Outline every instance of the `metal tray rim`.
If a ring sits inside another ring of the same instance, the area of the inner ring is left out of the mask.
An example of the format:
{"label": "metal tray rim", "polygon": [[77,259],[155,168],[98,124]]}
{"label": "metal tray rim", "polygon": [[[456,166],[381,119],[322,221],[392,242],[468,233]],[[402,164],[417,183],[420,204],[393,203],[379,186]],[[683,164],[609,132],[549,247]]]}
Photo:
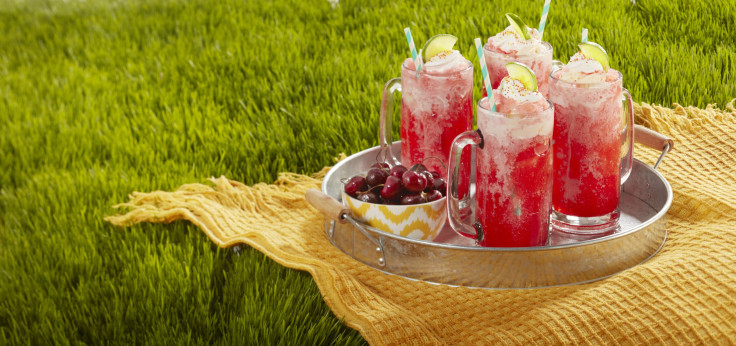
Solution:
{"label": "metal tray rim", "polygon": [[[396,239],[400,241],[434,247],[467,251],[510,252],[548,251],[585,246],[595,244],[612,240],[630,235],[649,226],[664,216],[668,211],[671,205],[673,193],[670,185],[666,179],[655,169],[635,158],[633,159],[653,173],[664,183],[667,192],[667,196],[665,204],[661,210],[647,220],[630,229],[623,232],[616,233],[591,240],[586,240],[574,243],[548,246],[528,247],[490,247],[468,246],[440,243],[430,241],[413,239],[389,233],[373,227],[363,224],[362,225],[365,229],[381,236]],[[348,163],[351,157],[355,157],[375,149],[379,148],[376,146],[354,153],[331,168],[325,176],[321,185],[322,192],[329,195],[325,182],[330,180],[331,176],[342,166]],[[663,243],[647,260],[658,253]],[[392,144],[395,145],[401,142],[397,141]]]}
{"label": "metal tray rim", "polygon": [[[411,281],[424,283],[436,286],[448,286],[454,288],[461,288],[487,290],[528,290],[579,285],[591,283],[603,280],[619,274],[632,267],[622,269],[604,276],[596,277],[587,280],[558,284],[524,287],[503,287],[481,286],[468,286],[459,284],[445,283],[437,281],[429,281],[388,271],[371,265],[351,256],[351,257],[360,262],[367,265],[372,269],[376,270],[384,274],[403,278]],[[658,248],[645,259],[638,263],[637,266],[647,262],[659,253],[666,243],[668,232],[665,230],[662,241]],[[330,243],[339,249],[338,245],[330,238]],[[371,227],[371,229],[384,233],[384,232]],[[464,247],[464,249],[471,249],[471,247]],[[501,248],[487,248],[490,249],[503,249]],[[537,248],[527,247],[530,249],[535,249]],[[424,240],[420,242],[426,243]],[[576,246],[580,246],[579,242]]]}

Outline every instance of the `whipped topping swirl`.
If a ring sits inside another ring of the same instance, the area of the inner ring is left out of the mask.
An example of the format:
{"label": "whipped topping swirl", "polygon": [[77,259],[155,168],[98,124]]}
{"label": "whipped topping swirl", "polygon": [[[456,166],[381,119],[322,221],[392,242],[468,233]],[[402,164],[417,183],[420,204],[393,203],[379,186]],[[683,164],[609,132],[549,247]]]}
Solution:
{"label": "whipped topping swirl", "polygon": [[498,89],[503,97],[505,98],[514,100],[517,104],[539,102],[540,100],[544,100],[544,96],[538,91],[531,91],[526,88],[521,81],[507,76],[502,79]]}
{"label": "whipped topping swirl", "polygon": [[441,73],[460,70],[467,68],[467,61],[458,50],[448,51],[442,52],[433,57],[428,61],[423,64],[427,72],[436,73]]}
{"label": "whipped topping swirl", "polygon": [[562,68],[559,78],[564,81],[578,83],[597,83],[606,80],[606,72],[601,64],[597,61],[587,57],[582,52],[578,52],[570,58],[570,60],[566,66]]}
{"label": "whipped topping swirl", "polygon": [[547,49],[542,43],[540,34],[537,29],[526,27],[530,36],[530,40],[525,40],[523,36],[517,32],[509,25],[505,30],[489,38],[488,42],[492,49],[494,49],[505,54],[524,55],[536,55]]}

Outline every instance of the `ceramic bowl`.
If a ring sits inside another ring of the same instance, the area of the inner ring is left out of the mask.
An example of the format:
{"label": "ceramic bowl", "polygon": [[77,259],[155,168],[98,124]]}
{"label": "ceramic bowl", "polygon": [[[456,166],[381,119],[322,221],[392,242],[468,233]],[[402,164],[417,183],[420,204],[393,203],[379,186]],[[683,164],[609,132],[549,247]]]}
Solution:
{"label": "ceramic bowl", "polygon": [[447,218],[446,197],[427,203],[411,205],[387,205],[362,202],[342,191],[342,201],[351,211],[354,218],[374,228],[393,234],[413,239],[433,241],[440,232]]}

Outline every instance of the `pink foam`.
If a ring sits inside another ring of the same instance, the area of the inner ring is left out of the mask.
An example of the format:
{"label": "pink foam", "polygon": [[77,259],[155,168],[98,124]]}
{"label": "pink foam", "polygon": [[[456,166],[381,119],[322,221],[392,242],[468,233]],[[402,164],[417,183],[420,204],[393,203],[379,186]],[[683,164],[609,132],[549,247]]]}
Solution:
{"label": "pink foam", "polygon": [[494,89],[494,99],[496,103],[496,108],[497,112],[510,115],[510,114],[514,114],[518,115],[525,114],[537,113],[547,108],[548,106],[546,99],[540,99],[533,102],[525,102],[521,103],[511,98],[504,97],[501,93]]}

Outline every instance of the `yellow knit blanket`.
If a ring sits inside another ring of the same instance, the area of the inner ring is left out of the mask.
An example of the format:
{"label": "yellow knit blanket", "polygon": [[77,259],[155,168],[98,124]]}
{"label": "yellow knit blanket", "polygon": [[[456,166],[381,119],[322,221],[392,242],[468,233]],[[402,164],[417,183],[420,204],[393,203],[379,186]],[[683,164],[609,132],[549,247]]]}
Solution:
{"label": "yellow knit blanket", "polygon": [[[105,218],[114,225],[129,225],[141,222],[168,222],[185,219],[200,227],[221,248],[244,243],[257,249],[284,266],[309,272],[335,315],[360,332],[372,344],[530,344],[592,343],[601,344],[736,344],[736,111],[733,100],[724,111],[711,106],[704,109],[675,105],[674,109],[644,104],[635,106],[636,122],[676,140],[676,149],[666,157],[659,170],[670,183],[674,192],[674,200],[667,216],[668,239],[663,249],[651,260],[607,279],[583,285],[527,290],[485,290],[427,284],[381,273],[354,260],[331,245],[324,234],[322,215],[304,201],[305,190],[318,187],[327,168],[312,177],[283,172],[274,184],[249,186],[223,178],[211,179],[213,186],[198,184],[184,185],[174,192],[132,193],[129,202],[118,206],[127,208],[127,214]],[[660,155],[656,151],[636,145],[635,156],[650,165]]]}

